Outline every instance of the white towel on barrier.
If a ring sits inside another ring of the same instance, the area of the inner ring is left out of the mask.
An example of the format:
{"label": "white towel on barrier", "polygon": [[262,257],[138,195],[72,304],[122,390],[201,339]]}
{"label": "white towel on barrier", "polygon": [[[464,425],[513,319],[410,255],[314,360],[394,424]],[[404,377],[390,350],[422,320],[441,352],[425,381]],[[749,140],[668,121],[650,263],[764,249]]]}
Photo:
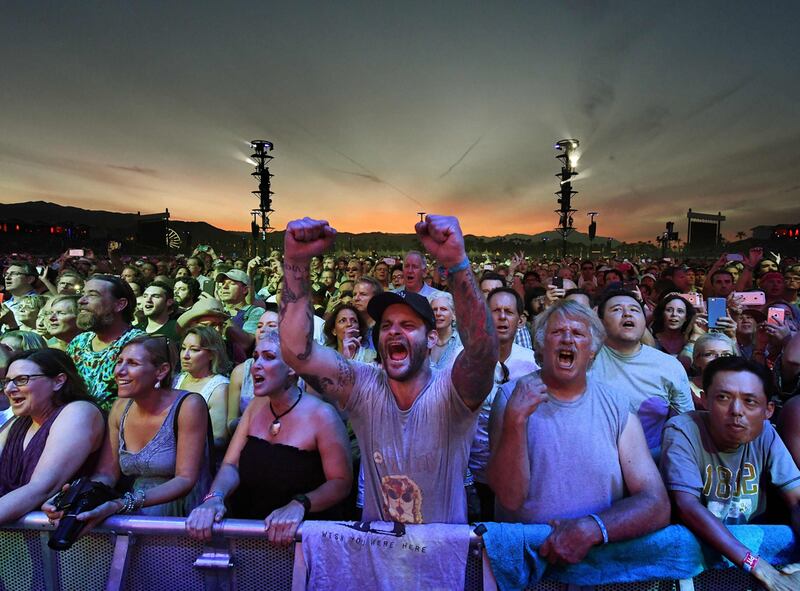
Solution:
{"label": "white towel on barrier", "polygon": [[470,525],[444,524],[409,525],[383,522],[323,522],[305,521],[302,526],[302,550],[306,565],[306,589],[313,591],[352,589],[391,591],[398,590],[418,589],[450,591],[464,589],[466,564],[469,550]]}

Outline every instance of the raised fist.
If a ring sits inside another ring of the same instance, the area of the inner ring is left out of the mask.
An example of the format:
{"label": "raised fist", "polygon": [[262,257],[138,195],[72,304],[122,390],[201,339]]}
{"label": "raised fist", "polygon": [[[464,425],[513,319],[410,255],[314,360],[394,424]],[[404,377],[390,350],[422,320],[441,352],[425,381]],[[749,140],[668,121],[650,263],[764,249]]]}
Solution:
{"label": "raised fist", "polygon": [[324,220],[316,220],[306,217],[299,220],[294,220],[287,225],[285,236],[285,244],[284,257],[286,261],[303,262],[309,262],[312,257],[320,255],[332,246],[337,231]]}
{"label": "raised fist", "polygon": [[424,221],[418,222],[415,227],[417,233],[426,250],[442,265],[447,268],[452,267],[462,262],[466,256],[462,232],[457,218],[451,216],[427,215]]}

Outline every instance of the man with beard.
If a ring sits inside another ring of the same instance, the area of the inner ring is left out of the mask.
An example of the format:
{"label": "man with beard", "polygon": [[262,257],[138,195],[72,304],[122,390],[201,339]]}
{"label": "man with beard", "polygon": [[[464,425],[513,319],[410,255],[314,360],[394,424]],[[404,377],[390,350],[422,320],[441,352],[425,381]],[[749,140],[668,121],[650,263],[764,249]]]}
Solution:
{"label": "man with beard", "polygon": [[172,309],[175,301],[172,289],[165,283],[158,281],[154,281],[144,290],[142,308],[146,321],[136,327],[152,336],[164,336],[175,342],[178,338],[176,319],[171,318]]}
{"label": "man with beard", "polygon": [[463,481],[477,411],[492,388],[493,373],[498,357],[497,337],[489,313],[470,268],[457,218],[431,215],[416,224],[416,232],[429,253],[448,269],[448,281],[454,299],[459,331],[464,347],[453,364],[441,369],[431,369],[428,355],[437,340],[434,315],[428,300],[413,291],[385,292],[372,298],[367,311],[375,321],[376,343],[381,359],[381,367],[346,360],[333,349],[314,343],[310,297],[309,260],[331,247],[336,231],[325,222],[306,218],[289,223],[285,236],[285,285],[280,307],[281,348],[285,362],[331,400],[335,399],[348,413],[360,446],[365,478],[364,521],[380,520],[413,523],[435,522],[465,523],[467,516]]}
{"label": "man with beard", "polygon": [[175,280],[173,291],[175,302],[179,309],[180,314],[191,308],[198,300],[200,296],[201,289],[198,281],[190,276],[186,276]]}
{"label": "man with beard", "polygon": [[67,349],[87,387],[89,392],[102,408],[109,410],[117,395],[117,388],[113,373],[117,358],[123,346],[136,337],[146,333],[131,326],[136,304],[136,299],[129,285],[119,277],[108,275],[94,275],[85,284],[83,294],[78,302],[79,311],[77,321],[78,327],[86,331],[73,339]]}

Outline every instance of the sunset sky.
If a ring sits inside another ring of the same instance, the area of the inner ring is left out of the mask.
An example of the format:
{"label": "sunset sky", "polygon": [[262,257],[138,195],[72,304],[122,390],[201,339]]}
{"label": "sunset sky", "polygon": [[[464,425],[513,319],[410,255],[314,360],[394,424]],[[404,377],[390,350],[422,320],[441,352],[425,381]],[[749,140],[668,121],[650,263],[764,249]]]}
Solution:
{"label": "sunset sky", "polygon": [[410,232],[418,211],[458,214],[465,232],[482,235],[533,233],[554,228],[558,166],[552,143],[561,138],[579,138],[582,152],[575,184],[576,227],[585,232],[588,211],[598,211],[598,234],[624,240],[653,239],[671,219],[684,237],[687,209],[727,215],[723,230],[728,237],[757,225],[800,221],[800,2],[644,2],[603,0],[530,2],[184,2],[4,2],[0,30],[0,202],[42,200],[94,209],[149,213],[169,208],[174,219],[203,220],[225,229],[249,230],[249,210],[256,206],[247,139],[273,140],[274,227],[302,215],[325,218],[342,231]]}

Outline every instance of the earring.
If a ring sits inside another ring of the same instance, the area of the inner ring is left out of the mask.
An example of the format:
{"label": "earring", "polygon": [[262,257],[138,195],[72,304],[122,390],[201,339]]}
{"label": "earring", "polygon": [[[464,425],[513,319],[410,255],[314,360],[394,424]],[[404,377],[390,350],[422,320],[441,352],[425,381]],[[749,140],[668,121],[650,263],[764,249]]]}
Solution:
{"label": "earring", "polygon": [[154,388],[157,389],[161,388],[161,384],[160,380],[157,380],[154,385]]}

